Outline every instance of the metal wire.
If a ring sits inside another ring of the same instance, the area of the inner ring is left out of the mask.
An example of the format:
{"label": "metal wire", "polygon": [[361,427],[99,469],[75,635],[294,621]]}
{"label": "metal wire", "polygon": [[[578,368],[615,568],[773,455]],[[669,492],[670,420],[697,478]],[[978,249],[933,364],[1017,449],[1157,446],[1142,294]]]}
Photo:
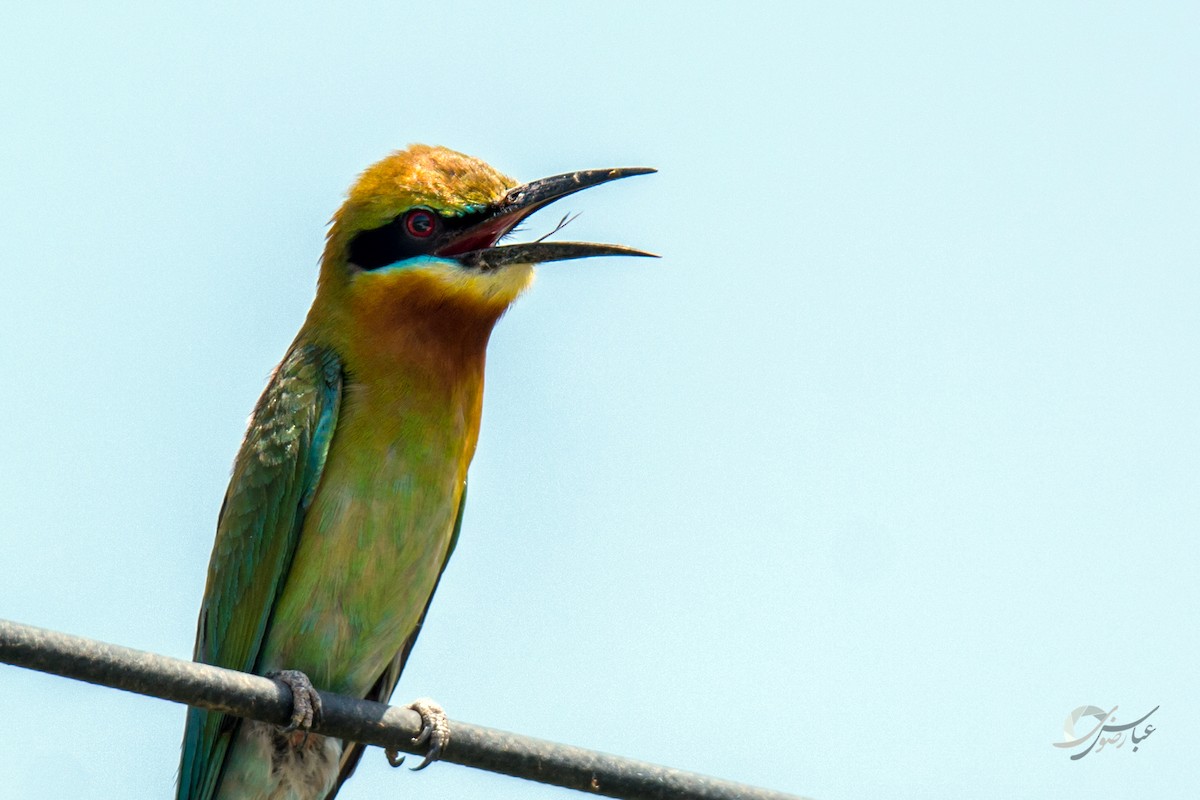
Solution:
{"label": "metal wire", "polygon": [[[267,678],[141,651],[0,619],[0,662],[280,725],[288,724],[292,704],[289,690]],[[633,800],[803,800],[796,796],[467,723],[450,721],[451,739],[440,760],[599,795]],[[421,728],[421,719],[414,711],[321,691],[322,719],[312,730],[322,734],[416,754],[424,751],[411,743]]]}

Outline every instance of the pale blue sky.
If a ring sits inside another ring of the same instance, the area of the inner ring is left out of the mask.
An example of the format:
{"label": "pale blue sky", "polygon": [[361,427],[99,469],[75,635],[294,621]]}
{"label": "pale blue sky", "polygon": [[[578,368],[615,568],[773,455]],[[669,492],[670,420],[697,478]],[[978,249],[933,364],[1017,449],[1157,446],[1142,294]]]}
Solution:
{"label": "pale blue sky", "polygon": [[[25,4],[0,23],[0,263],[0,406],[5,430],[0,469],[0,616],[178,656],[189,655],[217,511],[246,416],[310,302],[325,223],[358,170],[407,142],[440,143],[481,157],[522,180],[585,167],[652,164],[662,172],[571,198],[572,235],[660,251],[663,261],[602,260],[551,265],[497,329],[465,531],[396,699],[435,696],[462,719],[828,799],[1173,796],[1200,782],[1194,739],[1200,448],[1200,145],[1195,4],[742,4],[711,12],[692,4],[288,4],[165,10],[155,2],[102,11],[93,4]],[[0,666],[0,772],[12,797],[168,797],[172,791],[184,710],[178,706]],[[414,777],[371,752],[343,797],[566,798],[567,793],[443,764]],[[1051,745],[1073,707],[1119,705],[1128,720],[1159,704],[1156,735],[1137,752],[1105,750],[1074,763]]]}

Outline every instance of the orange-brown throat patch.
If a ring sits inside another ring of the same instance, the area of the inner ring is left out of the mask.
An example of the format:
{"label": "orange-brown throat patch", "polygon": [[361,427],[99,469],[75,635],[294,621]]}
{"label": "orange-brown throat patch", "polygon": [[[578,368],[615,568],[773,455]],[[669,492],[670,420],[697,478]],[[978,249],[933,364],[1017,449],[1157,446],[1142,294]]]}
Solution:
{"label": "orange-brown throat patch", "polygon": [[384,291],[351,292],[349,308],[353,328],[361,339],[360,345],[384,363],[394,358],[409,362],[414,366],[424,365],[433,372],[453,372],[466,368],[473,362],[482,361],[491,331],[504,309],[482,307],[463,298],[448,295],[433,282],[405,274],[406,280],[396,280]]}
{"label": "orange-brown throat patch", "polygon": [[493,327],[510,304],[532,279],[532,267],[519,267],[479,274],[442,261],[433,264],[360,273],[338,288],[322,287],[307,326],[319,338],[331,342],[342,355],[348,370],[366,380],[413,380],[425,385],[449,387],[466,379],[481,379],[486,348]]}

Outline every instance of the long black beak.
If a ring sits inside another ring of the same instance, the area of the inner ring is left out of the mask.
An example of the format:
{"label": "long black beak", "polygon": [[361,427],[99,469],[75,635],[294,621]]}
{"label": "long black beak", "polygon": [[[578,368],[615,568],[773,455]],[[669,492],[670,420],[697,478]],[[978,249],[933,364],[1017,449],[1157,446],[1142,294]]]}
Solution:
{"label": "long black beak", "polygon": [[620,245],[578,242],[541,242],[496,246],[496,242],[529,215],[557,200],[579,191],[618,179],[657,172],[654,168],[634,167],[582,171],[553,176],[519,186],[509,191],[481,221],[463,231],[438,248],[437,255],[454,257],[469,266],[489,271],[508,264],[542,263],[595,256],[614,255],[657,257],[655,254]]}

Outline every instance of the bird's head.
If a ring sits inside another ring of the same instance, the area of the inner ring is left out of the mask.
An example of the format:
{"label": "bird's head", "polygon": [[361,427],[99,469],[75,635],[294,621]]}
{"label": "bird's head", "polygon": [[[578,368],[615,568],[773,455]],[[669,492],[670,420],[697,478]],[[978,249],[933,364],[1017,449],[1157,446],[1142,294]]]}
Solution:
{"label": "bird's head", "polygon": [[333,218],[323,259],[315,312],[341,317],[346,313],[361,323],[371,318],[373,327],[415,320],[438,321],[449,329],[470,323],[486,324],[488,329],[531,282],[534,264],[599,255],[652,255],[616,245],[569,242],[540,242],[499,246],[497,242],[534,211],[568,194],[615,179],[655,171],[645,168],[591,170],[561,175],[521,185],[477,159],[440,147],[416,145],[387,157],[365,170],[350,190],[347,200]]}

